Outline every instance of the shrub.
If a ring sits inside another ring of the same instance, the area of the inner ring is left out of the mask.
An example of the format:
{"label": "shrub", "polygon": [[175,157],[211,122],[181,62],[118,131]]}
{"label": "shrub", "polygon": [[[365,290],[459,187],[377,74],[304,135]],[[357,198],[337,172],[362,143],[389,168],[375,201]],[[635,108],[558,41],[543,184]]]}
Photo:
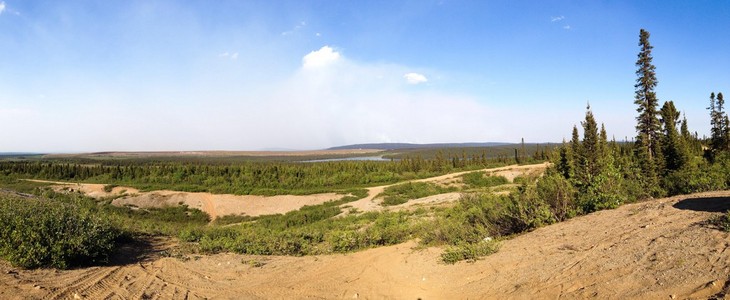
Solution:
{"label": "shrub", "polygon": [[709,164],[701,160],[693,162],[678,170],[669,174],[664,179],[663,184],[667,191],[671,195],[686,194],[705,191],[718,190],[722,190],[728,188],[728,181],[730,181],[730,164],[726,166],[722,156],[716,158],[715,164]]}
{"label": "shrub", "polygon": [[382,204],[384,206],[391,206],[405,203],[409,200],[416,199],[438,194],[455,191],[455,187],[445,188],[432,183],[420,182],[407,182],[409,183],[400,184],[388,187],[378,196],[384,196]]}
{"label": "shrub", "polygon": [[186,228],[180,231],[178,235],[178,237],[181,241],[188,242],[199,242],[202,237],[204,236],[205,232],[199,227],[193,227],[189,228]]}
{"label": "shrub", "polygon": [[501,235],[509,235],[523,232],[554,223],[555,219],[551,211],[550,207],[538,194],[535,186],[527,186],[519,191],[519,193],[512,193],[509,197],[511,201],[507,207],[507,213],[499,216],[496,222],[500,225],[499,227]]}
{"label": "shrub", "polygon": [[73,204],[41,199],[23,198],[0,195],[0,256],[8,260],[11,264],[25,268],[46,267],[66,268],[84,263],[105,262],[115,245],[115,240],[119,235],[119,231],[112,227],[111,223]]}
{"label": "shrub", "polygon": [[103,188],[104,192],[111,193],[114,188],[118,186],[119,185],[111,184],[106,184],[108,185],[104,185]]}
{"label": "shrub", "polygon": [[485,240],[480,242],[470,244],[466,243],[455,246],[447,247],[441,255],[442,261],[448,264],[453,264],[459,261],[465,260],[470,261],[474,261],[482,257],[496,252],[500,245],[494,240]]}
{"label": "shrub", "polygon": [[465,184],[470,187],[475,188],[480,187],[484,188],[496,186],[509,183],[509,181],[506,177],[502,176],[485,176],[485,172],[473,172],[462,175],[462,179]]}
{"label": "shrub", "polygon": [[552,213],[555,217],[557,221],[562,221],[577,215],[576,206],[576,202],[575,198],[576,194],[576,190],[570,182],[557,172],[550,172],[538,181],[537,186],[537,193],[539,198],[544,200],[549,206]]}
{"label": "shrub", "polygon": [[725,214],[715,217],[709,220],[709,223],[716,226],[721,230],[726,232],[730,232],[730,212],[726,212]]}
{"label": "shrub", "polygon": [[257,218],[243,214],[239,215],[233,214],[228,214],[230,215],[226,215],[218,217],[212,222],[214,223],[212,224],[224,226],[222,225],[227,225],[245,222],[254,220]]}

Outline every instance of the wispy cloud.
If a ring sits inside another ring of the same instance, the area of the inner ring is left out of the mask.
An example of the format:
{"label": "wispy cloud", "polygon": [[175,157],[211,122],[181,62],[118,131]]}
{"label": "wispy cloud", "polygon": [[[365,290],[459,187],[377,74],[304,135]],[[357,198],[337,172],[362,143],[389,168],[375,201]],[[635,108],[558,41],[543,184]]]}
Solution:
{"label": "wispy cloud", "polygon": [[229,58],[232,60],[237,60],[239,53],[237,52],[232,53],[226,52],[218,54],[218,57],[225,58]]}
{"label": "wispy cloud", "polygon": [[570,25],[566,25],[562,27],[563,29],[567,30],[571,30],[571,26]]}
{"label": "wispy cloud", "polygon": [[283,36],[285,36],[293,34],[298,31],[305,27],[306,27],[307,23],[305,21],[301,21],[300,23],[294,26],[291,30],[285,31],[280,34]]}
{"label": "wispy cloud", "polygon": [[6,5],[4,1],[0,1],[0,15],[5,11],[6,7]]}
{"label": "wispy cloud", "polygon": [[565,17],[561,15],[562,16],[552,17],[551,18],[551,22],[557,22],[561,21],[565,19]]}
{"label": "wispy cloud", "polygon": [[427,77],[425,75],[417,73],[412,72],[410,73],[406,73],[403,77],[406,79],[407,83],[415,85],[418,84],[423,83],[428,81]]}

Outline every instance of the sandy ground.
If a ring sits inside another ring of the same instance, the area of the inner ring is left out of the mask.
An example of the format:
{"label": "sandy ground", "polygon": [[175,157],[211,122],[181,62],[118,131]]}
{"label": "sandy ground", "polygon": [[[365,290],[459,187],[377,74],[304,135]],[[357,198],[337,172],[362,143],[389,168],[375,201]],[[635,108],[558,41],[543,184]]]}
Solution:
{"label": "sandy ground", "polygon": [[730,235],[711,227],[704,221],[730,208],[730,190],[661,199],[623,206],[615,210],[603,211],[542,228],[502,242],[499,252],[473,263],[463,262],[450,266],[439,262],[440,248],[415,250],[415,242],[341,255],[298,257],[271,257],[224,254],[188,259],[161,257],[156,251],[166,246],[152,243],[146,253],[125,253],[126,260],[118,261],[115,265],[62,271],[48,269],[28,271],[13,268],[6,263],[0,263],[0,299],[203,299],[535,299],[554,298],[645,299],[692,299],[723,298],[729,287],[730,261]]}
{"label": "sandy ground", "polygon": [[209,214],[212,220],[221,216],[233,214],[237,215],[244,214],[250,216],[281,214],[298,209],[306,205],[315,205],[340,198],[344,195],[329,193],[295,196],[291,195],[268,196],[246,195],[234,195],[169,191],[155,191],[134,196],[116,199],[111,203],[115,205],[132,205],[138,207],[159,207],[171,205],[185,204],[189,207],[199,209]]}
{"label": "sandy ground", "polygon": [[199,209],[209,214],[212,219],[226,215],[238,215],[243,214],[251,216],[278,214],[296,210],[306,205],[315,205],[340,198],[343,196],[335,193],[327,193],[297,196],[293,195],[265,196],[200,193],[184,192],[164,190],[148,192],[142,192],[133,188],[120,186],[112,188],[111,192],[104,192],[104,184],[72,183],[36,180],[28,180],[38,182],[53,183],[53,189],[60,191],[78,191],[95,198],[100,198],[124,195],[126,196],[112,200],[112,204],[121,206],[128,205],[143,208],[172,206],[184,204],[191,208]]}

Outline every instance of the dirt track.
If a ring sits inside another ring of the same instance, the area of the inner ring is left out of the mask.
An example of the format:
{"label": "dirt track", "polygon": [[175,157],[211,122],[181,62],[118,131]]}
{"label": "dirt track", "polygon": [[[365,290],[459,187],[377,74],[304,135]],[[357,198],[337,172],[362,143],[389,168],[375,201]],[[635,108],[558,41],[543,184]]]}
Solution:
{"label": "dirt track", "polygon": [[206,256],[186,261],[171,257],[161,258],[156,253],[141,259],[134,259],[112,266],[65,271],[47,270],[24,271],[15,269],[4,263],[0,263],[0,299],[41,298],[47,299],[100,298],[129,298],[136,299],[157,298],[194,299],[198,298],[249,299],[345,298],[380,299],[500,299],[571,298],[654,299],[687,298],[704,299],[722,292],[727,287],[730,270],[730,235],[703,223],[709,218],[730,207],[730,191],[724,191],[661,199],[624,206],[614,210],[603,211],[539,229],[503,242],[499,252],[474,263],[443,264],[439,262],[440,248],[413,250],[414,242],[368,250],[346,255],[299,257],[268,257],[225,254]]}

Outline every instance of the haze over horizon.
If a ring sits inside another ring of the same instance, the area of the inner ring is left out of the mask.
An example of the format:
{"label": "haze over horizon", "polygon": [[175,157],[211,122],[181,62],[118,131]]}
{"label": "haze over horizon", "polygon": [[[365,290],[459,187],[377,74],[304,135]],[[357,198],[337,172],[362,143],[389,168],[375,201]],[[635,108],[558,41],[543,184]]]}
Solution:
{"label": "haze over horizon", "polygon": [[619,140],[635,137],[634,88],[639,29],[649,30],[658,80],[657,93],[660,103],[671,99],[687,117],[691,131],[709,135],[709,92],[730,93],[730,31],[730,1],[522,1],[280,1],[107,1],[101,2],[0,0],[0,152],[60,152],[295,149],[320,149],[349,144],[397,142],[404,143],[511,142],[557,142],[570,138],[571,128],[582,120],[589,101],[598,122],[605,123],[609,135]]}

